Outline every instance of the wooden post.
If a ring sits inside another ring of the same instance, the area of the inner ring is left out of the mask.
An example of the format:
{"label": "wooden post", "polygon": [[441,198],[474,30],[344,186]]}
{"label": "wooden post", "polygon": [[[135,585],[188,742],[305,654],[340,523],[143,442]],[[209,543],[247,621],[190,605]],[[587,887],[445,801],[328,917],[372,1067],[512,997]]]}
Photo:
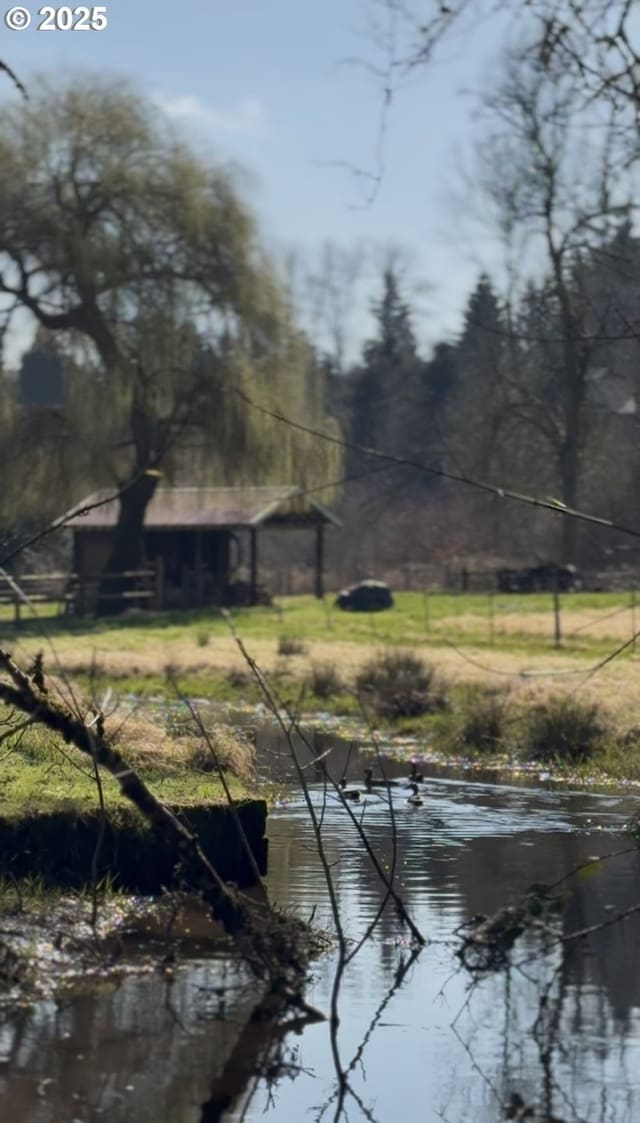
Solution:
{"label": "wooden post", "polygon": [[196,607],[202,607],[204,603],[204,586],[205,588],[204,575],[203,546],[202,541],[202,531],[198,528],[195,532],[194,554],[195,568],[195,585]]}
{"label": "wooden post", "polygon": [[491,645],[494,645],[495,639],[494,616],[494,603],[493,601],[494,595],[491,590],[488,595],[488,605],[489,627],[489,641]]}
{"label": "wooden post", "polygon": [[631,593],[631,607],[632,629],[632,650],[636,652],[636,635],[637,631],[636,616],[636,591],[634,587]]}
{"label": "wooden post", "polygon": [[158,554],[155,559],[155,606],[157,611],[163,611],[165,607],[165,561],[162,555]]}
{"label": "wooden post", "polygon": [[554,572],[553,587],[553,600],[554,622],[554,645],[556,649],[560,648],[562,643],[561,626],[560,599],[558,585],[558,573],[556,568]]}
{"label": "wooden post", "polygon": [[250,604],[254,607],[257,603],[258,569],[257,530],[257,529],[253,526],[250,530]]}
{"label": "wooden post", "polygon": [[428,633],[430,629],[430,617],[429,594],[429,590],[425,589],[423,592],[423,611],[424,629],[425,633]]}
{"label": "wooden post", "polygon": [[323,523],[318,523],[316,530],[315,569],[315,595],[317,599],[322,599],[324,595],[324,582],[323,578],[324,560],[324,527]]}

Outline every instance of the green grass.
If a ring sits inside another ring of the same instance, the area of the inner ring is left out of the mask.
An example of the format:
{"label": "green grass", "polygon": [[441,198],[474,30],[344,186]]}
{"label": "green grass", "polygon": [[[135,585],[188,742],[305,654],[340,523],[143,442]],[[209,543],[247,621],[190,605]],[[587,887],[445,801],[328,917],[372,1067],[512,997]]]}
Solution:
{"label": "green grass", "polygon": [[[43,728],[33,728],[11,749],[11,739],[3,743],[3,758],[0,776],[0,813],[3,818],[18,818],[44,812],[66,810],[79,814],[99,806],[99,794],[91,761],[71,746],[63,745]],[[123,756],[130,761],[157,797],[167,803],[191,805],[226,802],[224,789],[216,773],[209,770],[209,764],[197,768],[193,748],[200,749],[202,742],[187,743],[183,737],[162,739],[155,752],[147,742],[146,729],[153,730],[153,725],[143,727],[142,746],[133,739],[131,751],[127,751],[127,725],[120,734]],[[99,777],[107,810],[117,814],[118,809],[132,809],[131,802],[121,794],[118,782],[101,768]],[[230,773],[225,776],[233,796],[238,799],[248,796],[247,786]],[[132,735],[136,729],[132,722]]]}
{"label": "green grass", "polygon": [[[85,811],[99,806],[98,792],[94,776],[79,770],[62,757],[45,762],[26,758],[23,754],[17,753],[4,762],[4,774],[0,784],[0,810],[3,818],[18,818],[55,810],[81,814]],[[161,770],[148,769],[143,771],[143,777],[157,797],[167,803],[179,804],[220,803],[226,801],[222,786],[214,774],[181,773],[169,774]],[[132,808],[131,803],[121,795],[117,782],[109,775],[102,772],[100,776],[106,806],[111,811],[120,808]],[[247,794],[242,785],[232,779],[230,785],[234,798],[241,798]]]}
{"label": "green grass", "polygon": [[[333,597],[327,597],[324,603],[310,596],[282,597],[273,607],[239,608],[233,611],[233,623],[242,637],[277,641],[279,636],[293,636],[298,643],[323,640],[382,645],[440,644],[445,639],[490,648],[493,643],[503,649],[530,653],[548,651],[553,645],[552,597],[548,594],[512,595],[463,594],[406,592],[397,594],[395,607],[387,612],[371,614],[345,613],[333,607]],[[98,642],[102,648],[124,648],[132,653],[143,652],[149,641],[193,640],[194,651],[217,637],[229,635],[228,624],[220,611],[213,608],[183,613],[133,613],[124,618],[103,621],[53,616],[36,623],[26,613],[20,627],[20,636],[36,635],[45,626],[49,636],[76,635]],[[563,650],[588,655],[603,653],[611,648],[611,640],[590,635],[590,613],[629,608],[629,593],[575,593],[561,596],[562,611],[583,614],[578,635],[564,637]],[[526,632],[526,627],[507,632],[501,630],[503,624],[525,613],[547,618],[548,626],[541,636]],[[0,611],[0,636],[13,637],[15,633],[7,614]],[[456,619],[467,617],[465,628],[457,627]],[[493,638],[489,625],[493,617]],[[631,632],[631,616],[629,612],[629,636]]]}
{"label": "green grass", "polygon": [[[449,641],[458,646],[486,649],[485,662],[490,664],[490,651],[529,656],[553,652],[552,597],[548,594],[516,595],[452,594],[397,593],[393,610],[374,614],[344,613],[334,608],[332,596],[321,602],[310,596],[282,597],[273,607],[239,608],[231,614],[235,627],[244,640],[268,640],[275,656],[280,636],[292,637],[309,652],[279,659],[269,676],[279,695],[297,710],[297,700],[306,714],[327,710],[340,715],[359,715],[360,708],[354,689],[355,671],[339,672],[343,687],[336,693],[318,676],[319,690],[313,691],[314,644],[351,643],[370,649],[368,654],[400,648],[418,648],[429,662],[429,650]],[[221,612],[209,609],[195,612],[137,613],[104,621],[51,618],[46,628],[80,690],[99,692],[110,685],[117,694],[167,697],[170,691],[164,668],[164,645],[176,644],[185,669],[175,668],[181,689],[188,695],[235,706],[252,705],[261,700],[260,690],[248,669],[231,673],[205,664],[217,639],[230,637],[228,624]],[[562,651],[573,658],[591,662],[611,653],[619,641],[611,636],[596,638],[590,629],[595,614],[622,612],[624,639],[632,635],[629,593],[576,593],[561,596],[562,614],[576,613],[572,625],[581,629],[575,636],[565,635]],[[486,741],[481,732],[491,714],[473,717],[463,688],[447,684],[451,713],[390,719],[378,714],[377,725],[390,733],[425,733],[443,752],[460,753],[460,742]],[[640,779],[640,739],[622,752],[618,736],[607,733],[594,758],[608,774]],[[202,798],[202,791],[211,792],[212,777],[148,774],[166,799]],[[76,798],[78,777],[71,784],[59,761],[46,773],[31,774],[27,787],[40,798]],[[99,660],[112,652],[127,653],[119,674],[100,675]],[[504,752],[515,753],[521,722],[508,713]],[[35,651],[39,629],[25,617],[18,634]],[[15,633],[9,620],[0,620],[0,631],[9,650],[14,647]],[[0,804],[9,792],[5,779],[14,758],[7,759],[0,774]],[[137,666],[138,656],[154,651],[153,672],[145,673]],[[544,622],[541,635],[526,630],[525,614]],[[93,684],[89,676],[92,649],[97,651],[98,673]],[[506,632],[500,629],[516,620],[515,630]],[[47,671],[53,672],[53,660],[46,656]],[[494,627],[493,645],[489,627],[491,616]],[[331,666],[331,653],[320,656]],[[79,795],[80,802],[88,796],[86,788]],[[89,785],[92,800],[96,790]]]}

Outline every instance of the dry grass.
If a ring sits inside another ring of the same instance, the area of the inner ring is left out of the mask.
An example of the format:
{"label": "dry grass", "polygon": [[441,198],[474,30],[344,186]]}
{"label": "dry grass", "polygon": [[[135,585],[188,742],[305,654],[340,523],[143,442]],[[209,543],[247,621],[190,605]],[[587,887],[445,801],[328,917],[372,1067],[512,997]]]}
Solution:
{"label": "dry grass", "polygon": [[[632,637],[634,625],[640,628],[640,603],[635,617],[630,607],[622,607],[613,611],[609,608],[583,610],[561,609],[561,629],[563,637],[570,638],[626,640]],[[520,635],[538,639],[546,637],[553,642],[555,622],[550,604],[549,612],[512,610],[501,601],[495,605],[493,620],[494,637]],[[462,634],[489,635],[489,618],[487,612],[480,614],[466,612],[439,618],[432,626],[432,631],[438,634],[449,635]]]}
{"label": "dry grass", "polygon": [[138,711],[133,711],[119,719],[115,714],[107,724],[106,731],[128,762],[137,768],[171,772],[181,769],[207,772],[215,770],[217,761],[222,769],[246,783],[251,783],[255,774],[254,748],[241,734],[230,727],[219,723],[206,727],[207,737],[203,737],[189,722],[179,734],[169,729],[162,723]]}
{"label": "dry grass", "polygon": [[[590,669],[599,661],[598,656],[550,650],[546,653],[524,654],[501,650],[498,644],[490,650],[462,643],[455,647],[431,642],[427,645],[413,644],[414,651],[424,655],[445,681],[491,686],[509,685],[518,701],[540,703],[551,694],[578,695],[598,703],[621,730],[640,725],[639,654],[612,661],[590,678]],[[176,668],[179,678],[211,675],[240,682],[249,680],[246,666],[232,636],[212,636],[207,647],[196,647],[192,638],[165,640],[149,632],[143,647],[126,648],[123,635],[99,637],[61,636],[54,641],[60,668],[72,678],[77,674],[87,675],[94,661],[98,667],[101,689],[111,682],[116,690],[119,679],[153,676],[163,679],[168,662]],[[346,686],[354,685],[358,673],[375,652],[377,644],[324,639],[308,643],[308,656],[288,660],[288,668],[292,676],[302,682],[308,675],[312,663],[332,665]],[[246,640],[248,650],[267,674],[279,667],[278,640],[251,637]],[[14,647],[15,656],[26,666],[42,642],[30,639]]]}

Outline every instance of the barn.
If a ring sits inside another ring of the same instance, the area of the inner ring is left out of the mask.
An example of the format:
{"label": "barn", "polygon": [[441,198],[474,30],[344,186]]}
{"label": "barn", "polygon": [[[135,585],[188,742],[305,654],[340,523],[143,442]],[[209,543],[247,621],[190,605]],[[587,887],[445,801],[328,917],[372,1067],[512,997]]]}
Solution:
{"label": "barn", "polygon": [[[149,604],[158,609],[198,607],[236,602],[240,596],[248,604],[258,604],[260,593],[259,546],[261,529],[276,530],[283,533],[295,529],[307,529],[315,538],[313,590],[317,597],[323,596],[324,538],[326,528],[341,526],[337,516],[299,487],[256,486],[252,487],[160,487],[146,509],[143,538],[145,567],[153,586],[147,590]],[[98,582],[109,555],[113,532],[118,516],[118,499],[109,499],[110,492],[93,492],[77,506],[66,521],[73,534],[73,567],[80,592],[77,610],[90,612],[97,593]],[[242,585],[236,579],[241,572],[247,575]],[[286,541],[283,536],[283,557],[286,551]]]}

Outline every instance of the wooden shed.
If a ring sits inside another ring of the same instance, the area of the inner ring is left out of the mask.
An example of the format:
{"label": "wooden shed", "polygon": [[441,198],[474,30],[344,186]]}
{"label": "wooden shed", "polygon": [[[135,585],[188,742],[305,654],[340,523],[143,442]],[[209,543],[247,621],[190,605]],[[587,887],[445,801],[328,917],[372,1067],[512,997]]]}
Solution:
{"label": "wooden shed", "polygon": [[[259,597],[259,532],[261,528],[275,529],[308,528],[315,537],[314,593],[319,597],[323,596],[324,532],[327,525],[340,526],[339,520],[326,508],[297,487],[258,486],[254,487],[161,487],[155,493],[146,511],[143,536],[145,564],[156,572],[156,607],[194,607],[232,602],[239,588],[234,582],[241,567],[248,572],[246,591],[248,603],[257,604]],[[67,524],[73,532],[73,566],[80,583],[95,583],[103,570],[110,551],[112,534],[118,517],[118,500],[112,500],[69,519]],[[97,492],[83,499],[77,509],[89,508],[108,497],[109,492]]]}

